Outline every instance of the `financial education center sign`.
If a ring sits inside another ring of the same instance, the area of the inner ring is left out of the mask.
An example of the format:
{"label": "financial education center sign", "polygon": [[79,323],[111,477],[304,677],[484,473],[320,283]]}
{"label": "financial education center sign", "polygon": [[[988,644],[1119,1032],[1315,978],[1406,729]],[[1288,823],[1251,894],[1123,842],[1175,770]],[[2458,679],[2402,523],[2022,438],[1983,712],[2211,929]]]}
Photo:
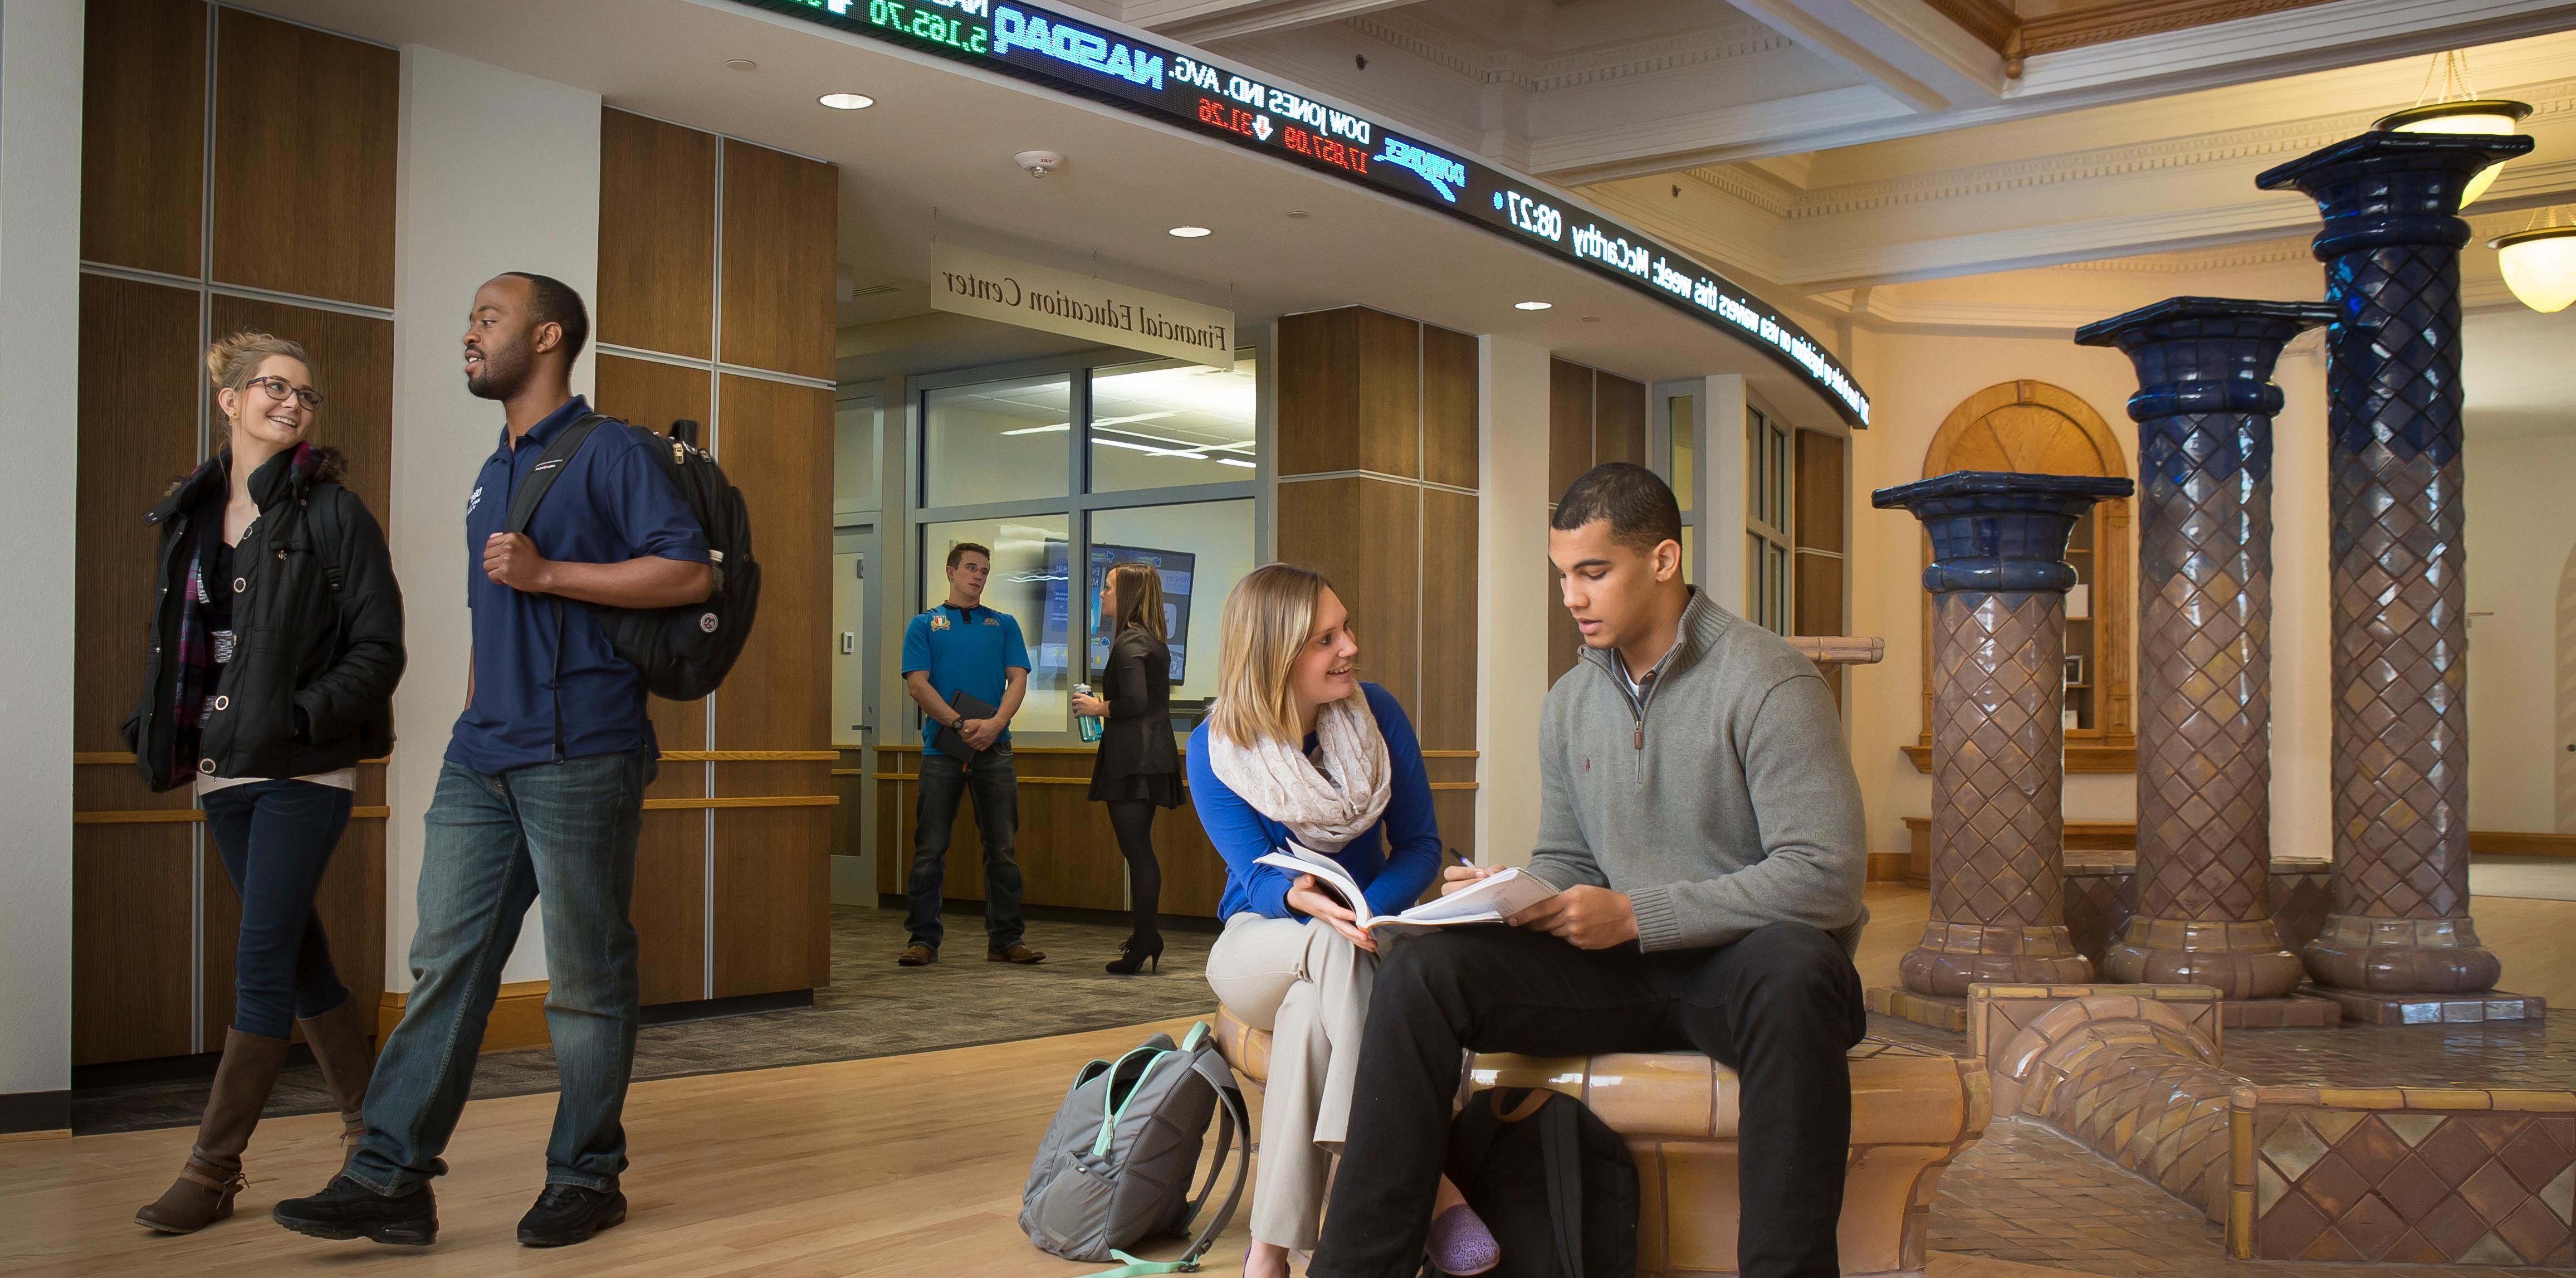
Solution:
{"label": "financial education center sign", "polygon": [[1688,257],[1634,230],[1585,210],[1535,183],[1398,134],[1365,116],[1335,108],[1254,76],[1157,46],[1097,22],[1009,0],[736,0],[741,3],[1017,77],[1252,149],[1447,213],[1637,289],[1753,345],[1806,381],[1853,426],[1869,424],[1870,400],[1844,368],[1791,321]]}

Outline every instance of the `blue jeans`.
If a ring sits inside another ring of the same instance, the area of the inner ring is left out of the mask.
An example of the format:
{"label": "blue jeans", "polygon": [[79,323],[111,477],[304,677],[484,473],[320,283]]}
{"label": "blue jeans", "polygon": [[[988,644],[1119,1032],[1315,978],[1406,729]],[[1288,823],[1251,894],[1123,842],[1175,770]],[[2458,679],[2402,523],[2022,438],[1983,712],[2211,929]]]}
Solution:
{"label": "blue jeans", "polygon": [[944,934],[941,918],[945,855],[950,844],[961,794],[971,794],[982,844],[988,948],[998,951],[1023,940],[1024,926],[1020,908],[1023,881],[1012,851],[1018,822],[1015,764],[1007,741],[988,751],[971,770],[940,751],[924,750],[921,763],[907,924],[910,940],[938,951]]}
{"label": "blue jeans", "polygon": [[467,1101],[482,1035],[530,903],[540,904],[549,980],[546,1016],[561,1085],[547,1156],[549,1183],[612,1190],[627,1163],[621,1118],[639,1024],[637,936],[629,918],[643,794],[656,766],[640,754],[610,754],[528,766],[490,777],[451,761],[445,764],[428,814],[411,961],[414,981],[401,1022],[382,1046],[365,1104],[366,1134],[346,1174],[377,1193],[400,1193],[446,1172],[441,1154]]}
{"label": "blue jeans", "polygon": [[352,792],[302,780],[280,779],[229,787],[206,795],[202,802],[210,835],[242,906],[236,961],[236,1005],[231,1026],[244,1034],[287,1039],[294,1019],[314,1017],[339,1007],[350,993],[337,976],[313,902],[323,873],[350,816]]}

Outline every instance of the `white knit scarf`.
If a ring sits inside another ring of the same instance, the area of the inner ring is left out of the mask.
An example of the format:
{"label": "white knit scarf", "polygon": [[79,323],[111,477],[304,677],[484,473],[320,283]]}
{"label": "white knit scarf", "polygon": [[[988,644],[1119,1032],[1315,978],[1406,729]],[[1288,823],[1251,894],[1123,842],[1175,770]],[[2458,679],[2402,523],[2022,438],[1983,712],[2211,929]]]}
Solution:
{"label": "white knit scarf", "polygon": [[1303,846],[1329,855],[1375,827],[1389,801],[1391,771],[1386,744],[1373,717],[1359,696],[1319,706],[1315,729],[1323,771],[1294,742],[1270,740],[1247,746],[1211,732],[1211,765],[1218,778],[1259,813],[1286,826]]}

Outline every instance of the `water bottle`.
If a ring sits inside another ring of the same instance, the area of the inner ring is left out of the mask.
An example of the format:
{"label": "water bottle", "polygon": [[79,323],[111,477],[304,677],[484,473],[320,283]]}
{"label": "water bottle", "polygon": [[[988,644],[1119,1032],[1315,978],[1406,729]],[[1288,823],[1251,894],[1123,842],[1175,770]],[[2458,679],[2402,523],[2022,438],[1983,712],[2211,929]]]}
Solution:
{"label": "water bottle", "polygon": [[[1103,734],[1103,722],[1098,716],[1077,716],[1077,724],[1080,740],[1086,744],[1099,742]],[[1094,695],[1091,685],[1085,684],[1078,684],[1073,687],[1076,693],[1086,696]]]}

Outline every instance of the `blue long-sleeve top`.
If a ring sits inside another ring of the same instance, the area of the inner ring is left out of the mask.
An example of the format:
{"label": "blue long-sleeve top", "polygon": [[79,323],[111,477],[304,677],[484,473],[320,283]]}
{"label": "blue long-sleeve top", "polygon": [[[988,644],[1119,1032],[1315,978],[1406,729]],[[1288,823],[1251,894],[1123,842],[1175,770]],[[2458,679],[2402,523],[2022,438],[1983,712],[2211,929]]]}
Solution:
{"label": "blue long-sleeve top", "polygon": [[[1390,766],[1390,799],[1378,824],[1332,855],[1362,889],[1372,913],[1393,914],[1411,906],[1435,878],[1440,868],[1441,844],[1420,745],[1406,715],[1394,697],[1378,685],[1363,682],[1362,692],[1387,746]],[[1203,722],[1189,738],[1186,765],[1191,798],[1204,829],[1229,869],[1218,916],[1225,919],[1246,910],[1272,918],[1301,917],[1284,899],[1296,876],[1275,867],[1255,863],[1259,857],[1284,848],[1292,836],[1286,826],[1263,815],[1218,778],[1210,760],[1209,727]]]}

